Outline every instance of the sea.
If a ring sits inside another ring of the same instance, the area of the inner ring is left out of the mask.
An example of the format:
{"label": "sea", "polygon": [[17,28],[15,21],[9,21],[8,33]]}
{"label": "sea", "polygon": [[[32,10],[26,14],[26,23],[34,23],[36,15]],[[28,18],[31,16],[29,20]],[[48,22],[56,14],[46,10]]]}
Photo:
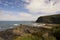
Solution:
{"label": "sea", "polygon": [[17,26],[21,24],[25,25],[29,25],[33,24],[34,21],[0,21],[0,31],[7,30],[5,29],[15,28]]}

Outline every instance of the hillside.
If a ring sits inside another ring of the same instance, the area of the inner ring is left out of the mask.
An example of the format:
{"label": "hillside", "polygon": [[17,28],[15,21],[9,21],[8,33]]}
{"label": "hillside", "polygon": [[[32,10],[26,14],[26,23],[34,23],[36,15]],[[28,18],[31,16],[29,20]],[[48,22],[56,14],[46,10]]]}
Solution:
{"label": "hillside", "polygon": [[38,17],[39,18],[35,21],[38,23],[49,23],[60,24],[60,14],[54,14],[56,15],[51,15]]}

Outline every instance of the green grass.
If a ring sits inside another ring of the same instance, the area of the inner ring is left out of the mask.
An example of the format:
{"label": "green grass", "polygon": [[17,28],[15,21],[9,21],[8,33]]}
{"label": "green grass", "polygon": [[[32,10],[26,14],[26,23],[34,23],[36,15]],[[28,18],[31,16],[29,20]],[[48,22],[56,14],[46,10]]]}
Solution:
{"label": "green grass", "polygon": [[38,36],[29,35],[25,35],[23,36],[19,36],[13,39],[14,40],[41,40],[43,39],[36,37]]}
{"label": "green grass", "polygon": [[[53,25],[48,25],[53,27],[54,28],[50,29],[42,28],[39,30],[36,31],[38,32],[34,32],[30,34],[26,34],[22,36],[18,36],[13,38],[13,40],[56,40],[57,39],[58,40],[58,38],[55,37],[59,37],[60,38],[60,25],[58,24],[59,25],[55,24]],[[47,34],[48,36],[49,37],[45,36],[43,37],[42,35],[46,34],[44,33],[49,33]],[[54,26],[55,26],[56,27],[54,27]],[[60,39],[59,39],[59,40],[60,40]]]}

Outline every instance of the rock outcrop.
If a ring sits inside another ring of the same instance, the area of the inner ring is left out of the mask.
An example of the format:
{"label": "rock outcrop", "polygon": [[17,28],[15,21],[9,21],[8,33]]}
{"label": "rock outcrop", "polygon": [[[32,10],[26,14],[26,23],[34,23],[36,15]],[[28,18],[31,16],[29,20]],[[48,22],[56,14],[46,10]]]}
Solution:
{"label": "rock outcrop", "polygon": [[4,31],[0,31],[0,40],[54,40],[59,39],[60,40],[60,25],[57,29],[57,27],[49,29],[47,28],[40,27],[36,27],[25,25],[19,25],[21,26],[17,26],[17,27],[12,29],[8,29]]}
{"label": "rock outcrop", "polygon": [[55,14],[55,15],[43,16],[39,17],[36,21],[38,23],[49,23],[60,24],[60,14]]}

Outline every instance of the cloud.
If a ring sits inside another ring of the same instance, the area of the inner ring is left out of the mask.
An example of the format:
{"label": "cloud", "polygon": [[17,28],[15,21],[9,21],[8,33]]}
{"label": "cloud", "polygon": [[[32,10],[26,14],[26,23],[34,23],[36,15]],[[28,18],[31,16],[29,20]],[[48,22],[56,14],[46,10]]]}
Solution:
{"label": "cloud", "polygon": [[32,14],[27,13],[23,12],[18,12],[15,14],[14,12],[6,11],[1,10],[0,13],[0,21],[31,21],[35,20],[35,19]]}
{"label": "cloud", "polygon": [[[39,16],[43,16],[43,15],[52,15],[52,14],[57,14],[57,13],[60,13],[60,0],[21,0],[19,1],[19,0],[15,0],[11,2],[6,2],[6,1],[4,1],[6,3],[0,2],[0,4],[5,5],[5,6],[11,6],[13,9],[14,7],[20,7],[21,6],[22,8],[28,9],[29,13],[27,13],[26,11],[25,12],[22,11],[22,12],[20,11],[20,12],[17,12],[15,13],[14,11],[12,12],[12,11],[0,10],[0,22],[1,20],[5,21],[6,20],[6,21],[9,20],[9,21],[15,20],[15,21],[31,21],[31,20],[34,20],[35,21]],[[22,2],[21,2],[22,1]]]}
{"label": "cloud", "polygon": [[31,12],[40,12],[47,13],[51,13],[51,14],[55,12],[60,11],[60,0],[49,0],[51,1],[47,0],[31,0],[30,4],[25,7]]}

